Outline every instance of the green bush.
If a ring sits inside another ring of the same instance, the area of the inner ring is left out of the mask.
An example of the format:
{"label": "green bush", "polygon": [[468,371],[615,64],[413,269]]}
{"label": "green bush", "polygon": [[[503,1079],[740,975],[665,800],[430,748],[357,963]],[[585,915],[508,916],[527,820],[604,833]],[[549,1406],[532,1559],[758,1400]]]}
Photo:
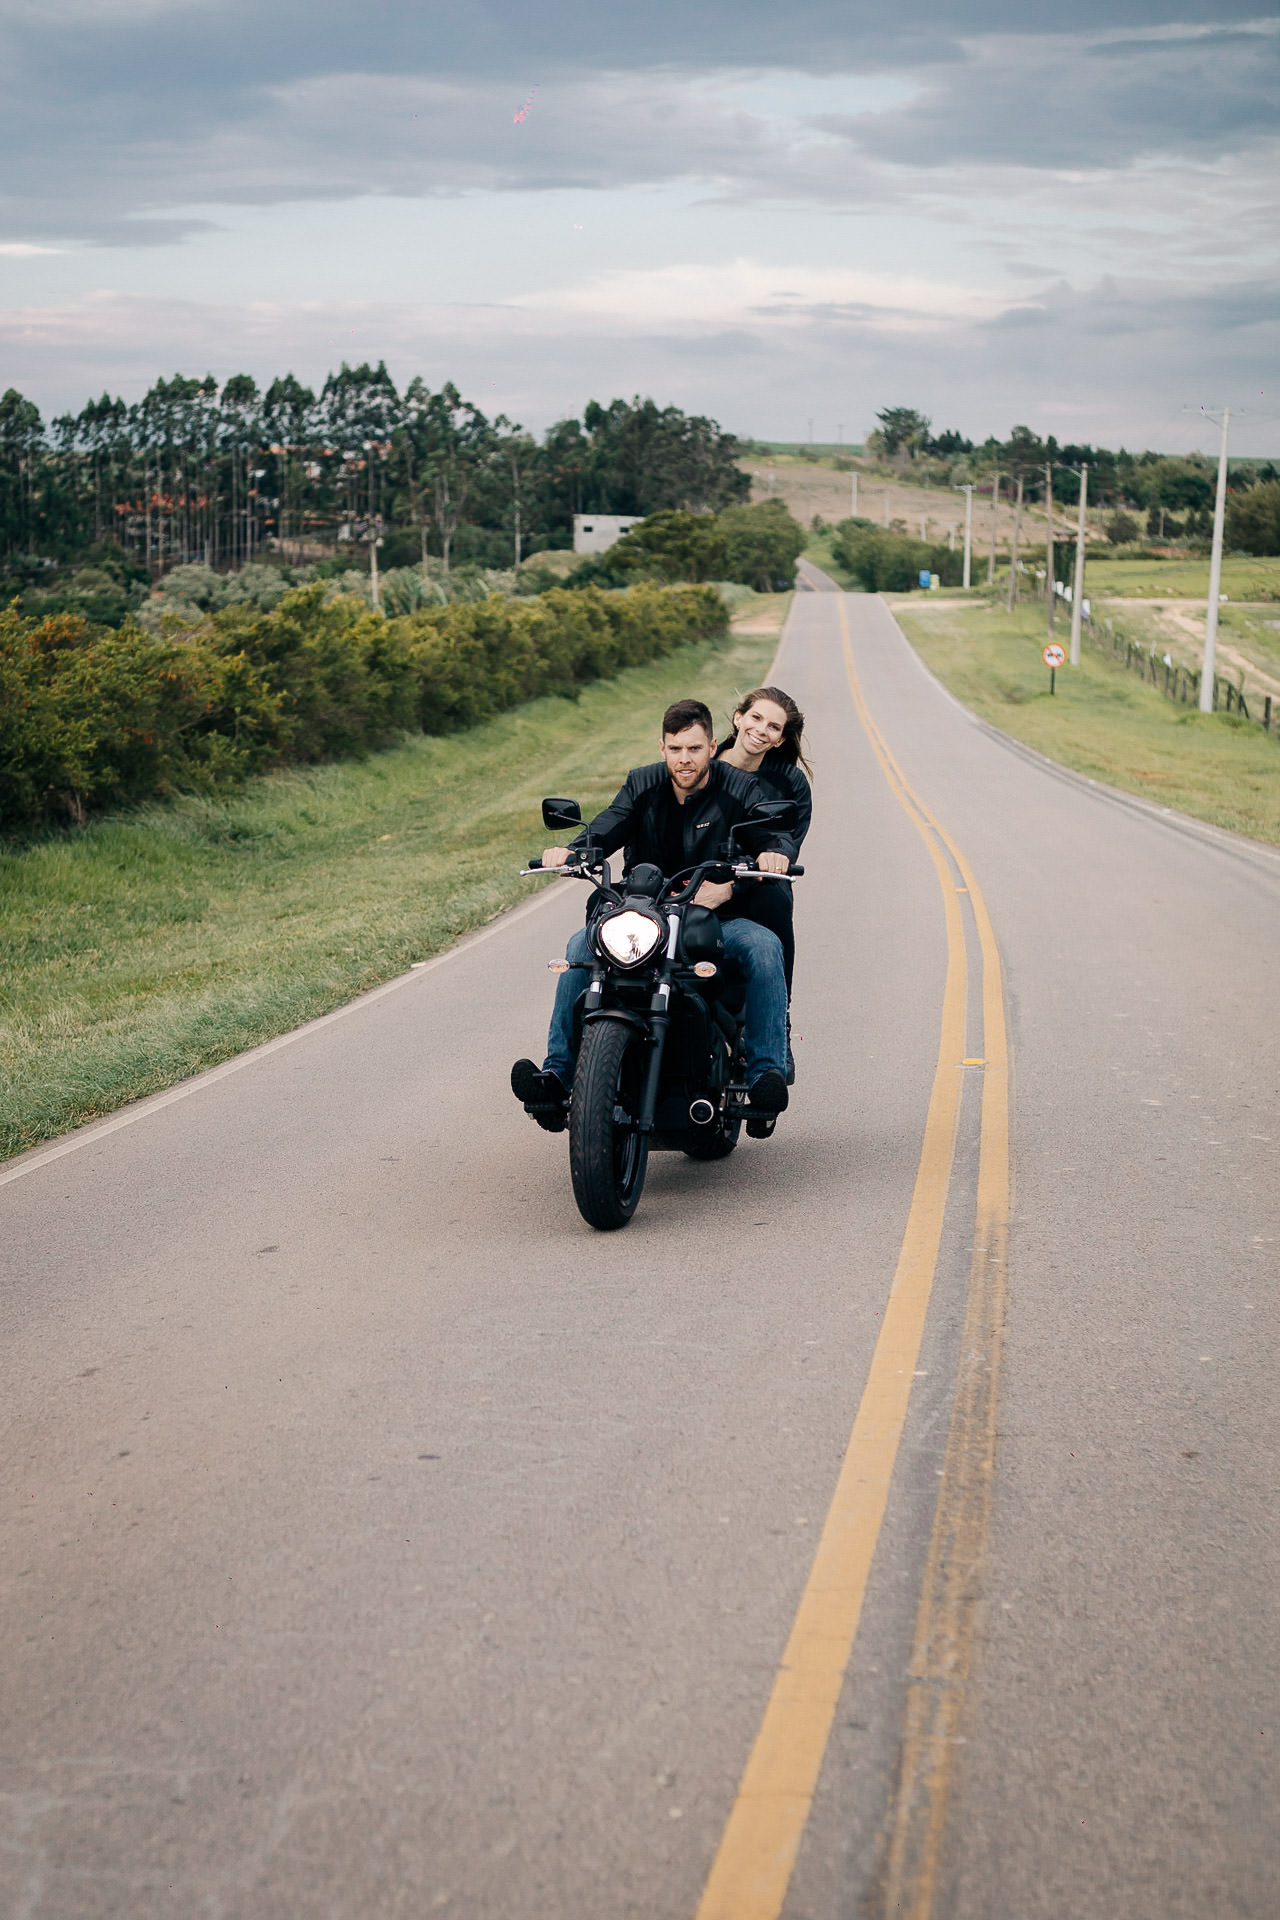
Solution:
{"label": "green bush", "polygon": [[788,588],[792,583],[796,563],[806,544],[804,530],[781,501],[773,500],[725,509],[717,518],[717,524],[725,544],[726,556],[724,579],[750,586],[761,592]]}
{"label": "green bush", "polygon": [[1248,492],[1229,496],[1226,504],[1225,539],[1228,548],[1259,556],[1280,554],[1280,481],[1268,481],[1251,488]]}
{"label": "green bush", "polygon": [[963,582],[963,556],[940,543],[932,544],[880,528],[861,518],[850,518],[839,523],[832,540],[832,549],[837,559],[857,581],[862,590],[869,592],[905,592],[919,587],[919,574],[925,570],[938,575],[942,584],[955,587]]}
{"label": "green bush", "polygon": [[641,575],[666,581],[732,581],[764,591],[790,587],[796,562],[806,543],[803,530],[780,500],[730,507],[716,515],[697,514],[682,510],[666,510],[647,517],[593,563],[589,561],[572,576],[575,585],[605,584],[609,578]]}
{"label": "green bush", "polygon": [[716,516],[672,508],[651,514],[616,542],[604,558],[611,571],[654,576],[670,581],[702,582],[725,576],[725,545]]}
{"label": "green bush", "polygon": [[0,829],[23,825],[60,813],[82,822],[89,807],[141,799],[177,785],[202,786],[245,775],[273,755],[279,739],[280,703],[242,653],[182,647],[150,636],[128,621],[119,631],[92,627],[82,616],[64,614],[31,621],[12,606],[0,616]]}
{"label": "green bush", "polygon": [[558,588],[529,600],[500,597],[423,609],[389,620],[319,581],[293,589],[266,611],[245,601],[216,611],[180,635],[151,634],[129,619],[117,631],[93,626],[81,615],[26,618],[16,603],[0,615],[0,830],[10,831],[65,817],[81,823],[92,809],[147,798],[180,788],[210,788],[269,766],[363,754],[413,727],[440,734],[475,724],[521,702],[551,692],[572,697],[582,685],[725,631],[725,607],[713,588],[640,585],[623,593]]}

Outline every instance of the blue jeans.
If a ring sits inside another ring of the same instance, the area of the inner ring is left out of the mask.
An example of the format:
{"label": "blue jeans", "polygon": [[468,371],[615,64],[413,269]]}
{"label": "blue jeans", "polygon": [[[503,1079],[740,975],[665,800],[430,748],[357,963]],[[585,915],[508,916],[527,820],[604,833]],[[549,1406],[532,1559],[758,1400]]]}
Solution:
{"label": "blue jeans", "polygon": [[[738,964],[746,981],[745,1030],[746,1077],[749,1087],[767,1070],[773,1069],[785,1075],[787,998],[782,947],[777,935],[752,920],[738,919],[721,922],[726,955]],[[575,1063],[572,1050],[574,1004],[587,985],[593,958],[584,929],[578,931],[570,939],[565,953],[572,970],[558,975],[544,1071],[554,1072],[566,1087],[571,1087]]]}

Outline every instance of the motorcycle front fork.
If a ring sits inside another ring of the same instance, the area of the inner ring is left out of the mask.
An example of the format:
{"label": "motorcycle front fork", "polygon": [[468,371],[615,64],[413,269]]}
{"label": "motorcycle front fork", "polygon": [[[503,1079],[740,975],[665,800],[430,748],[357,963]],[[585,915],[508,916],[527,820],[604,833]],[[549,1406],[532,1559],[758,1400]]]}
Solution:
{"label": "motorcycle front fork", "polygon": [[655,988],[650,1007],[651,1027],[649,1041],[649,1053],[638,1119],[638,1130],[645,1135],[652,1131],[657,1104],[662,1061],[669,1022],[670,979],[663,977]]}

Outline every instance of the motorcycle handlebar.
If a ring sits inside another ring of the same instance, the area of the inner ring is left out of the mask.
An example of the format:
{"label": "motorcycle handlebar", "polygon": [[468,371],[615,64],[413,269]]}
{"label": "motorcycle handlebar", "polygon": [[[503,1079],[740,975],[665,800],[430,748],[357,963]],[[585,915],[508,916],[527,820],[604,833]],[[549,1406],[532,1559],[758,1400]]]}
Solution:
{"label": "motorcycle handlebar", "polygon": [[588,878],[598,870],[599,863],[594,864],[577,856],[572,855],[569,861],[558,867],[546,868],[540,855],[529,856],[526,868],[522,870],[522,874],[549,872],[565,877],[579,877]]}
{"label": "motorcycle handlebar", "polygon": [[[672,896],[673,900],[679,901],[691,896],[704,879],[713,875],[718,868],[736,877],[785,882],[804,875],[803,865],[792,866],[786,874],[763,872],[754,867],[739,863],[731,867],[725,862],[709,862],[695,869],[692,877],[682,891]],[[559,868],[545,868],[540,855],[529,856],[524,873],[554,872],[566,877],[585,877],[596,871],[589,862],[583,861],[580,855]]]}

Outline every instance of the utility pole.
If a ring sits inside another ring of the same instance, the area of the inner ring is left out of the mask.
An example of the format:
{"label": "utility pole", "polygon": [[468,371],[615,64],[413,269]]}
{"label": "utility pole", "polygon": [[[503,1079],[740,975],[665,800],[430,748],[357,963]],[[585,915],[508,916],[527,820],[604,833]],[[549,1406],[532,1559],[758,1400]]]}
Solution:
{"label": "utility pole", "polygon": [[997,470],[992,477],[992,513],[990,549],[988,567],[988,586],[993,585],[996,563],[998,528],[998,512],[1001,476]]}
{"label": "utility pole", "polygon": [[1017,601],[1020,523],[1022,511],[1024,486],[1024,476],[1018,475],[1017,482],[1015,512],[1011,552],[1007,610],[1011,613]]}
{"label": "utility pole", "polygon": [[851,475],[851,515],[856,517],[858,512],[858,475],[856,469]]}
{"label": "utility pole", "polygon": [[1230,408],[1223,409],[1208,598],[1199,703],[1199,711],[1207,713],[1213,711],[1216,664],[1216,640],[1219,614],[1225,507],[1228,466],[1228,440]]}
{"label": "utility pole", "polygon": [[971,584],[972,522],[972,505],[974,488],[972,484],[966,484],[955,489],[965,491],[966,498],[964,531],[963,586],[967,590]]}
{"label": "utility pole", "polygon": [[1077,667],[1080,663],[1085,565],[1086,508],[1088,477],[1088,466],[1086,462],[1081,467],[1074,578],[1070,643],[1070,664]]}
{"label": "utility pole", "polygon": [[1055,550],[1053,517],[1052,464],[1045,463],[1047,532],[1046,541],[1046,576],[1047,632],[1051,639],[1054,631],[1056,594],[1054,574],[1055,566]]}
{"label": "utility pole", "polygon": [[373,609],[380,612],[380,594],[377,559],[378,538],[380,522],[380,517],[371,517],[369,535],[370,557],[371,599]]}

